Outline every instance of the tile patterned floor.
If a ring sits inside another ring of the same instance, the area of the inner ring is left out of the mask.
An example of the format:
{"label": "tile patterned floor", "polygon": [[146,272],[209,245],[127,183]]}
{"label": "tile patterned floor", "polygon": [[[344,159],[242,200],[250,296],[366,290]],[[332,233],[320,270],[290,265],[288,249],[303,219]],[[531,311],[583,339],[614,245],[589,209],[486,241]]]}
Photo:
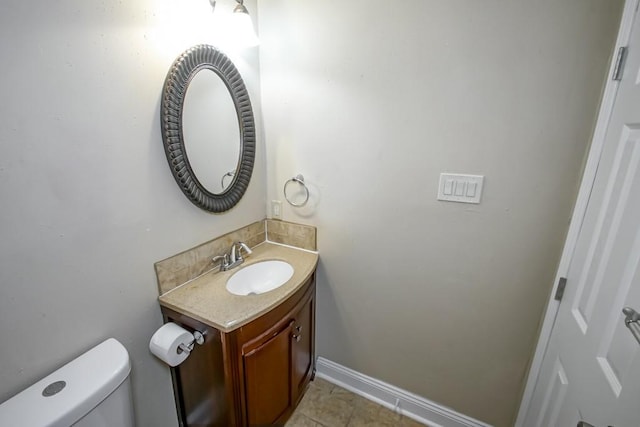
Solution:
{"label": "tile patterned floor", "polygon": [[296,410],[287,423],[285,427],[359,427],[363,426],[374,427],[424,427],[424,425],[394,412],[322,379],[317,377],[310,384],[306,393]]}

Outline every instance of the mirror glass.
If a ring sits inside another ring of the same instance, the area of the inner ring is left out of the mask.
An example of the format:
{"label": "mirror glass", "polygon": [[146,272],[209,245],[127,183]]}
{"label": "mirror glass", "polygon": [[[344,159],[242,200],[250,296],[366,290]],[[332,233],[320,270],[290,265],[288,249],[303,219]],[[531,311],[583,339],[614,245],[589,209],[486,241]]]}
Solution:
{"label": "mirror glass", "polygon": [[212,69],[201,69],[190,81],[185,97],[182,114],[183,134],[185,149],[193,171],[202,185],[210,192],[216,194],[222,193],[233,181],[239,157],[241,139],[236,110],[230,94],[223,81]]}

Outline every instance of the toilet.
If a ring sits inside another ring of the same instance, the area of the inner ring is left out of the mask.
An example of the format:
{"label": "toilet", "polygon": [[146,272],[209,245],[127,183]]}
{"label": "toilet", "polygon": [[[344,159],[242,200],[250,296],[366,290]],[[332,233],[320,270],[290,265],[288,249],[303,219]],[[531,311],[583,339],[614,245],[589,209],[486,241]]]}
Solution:
{"label": "toilet", "polygon": [[131,370],[129,356],[124,346],[111,337],[0,405],[0,426],[25,427],[103,427],[112,426],[134,427],[134,416],[129,375]]}

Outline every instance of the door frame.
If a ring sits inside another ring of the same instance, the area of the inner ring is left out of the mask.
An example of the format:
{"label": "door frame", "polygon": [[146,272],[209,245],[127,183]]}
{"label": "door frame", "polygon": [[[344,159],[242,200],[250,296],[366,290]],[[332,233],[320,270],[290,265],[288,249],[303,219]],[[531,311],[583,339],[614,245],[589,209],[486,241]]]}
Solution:
{"label": "door frame", "polygon": [[514,427],[522,427],[529,408],[541,369],[542,363],[551,335],[560,303],[554,299],[558,284],[561,277],[566,277],[582,225],[598,167],[604,143],[604,139],[618,90],[619,82],[612,79],[617,53],[620,47],[627,46],[630,37],[636,11],[640,4],[640,0],[625,0],[624,8],[612,57],[591,143],[581,182],[560,261],[546,308],[535,351],[531,362],[516,421]]}

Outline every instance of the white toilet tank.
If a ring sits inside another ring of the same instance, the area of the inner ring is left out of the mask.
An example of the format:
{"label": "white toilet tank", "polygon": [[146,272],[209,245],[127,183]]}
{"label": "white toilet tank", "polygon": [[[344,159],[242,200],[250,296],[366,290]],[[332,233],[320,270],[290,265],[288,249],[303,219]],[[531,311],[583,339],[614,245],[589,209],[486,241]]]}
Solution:
{"label": "white toilet tank", "polygon": [[71,426],[84,427],[134,427],[134,419],[129,376],[131,368],[127,350],[117,340],[110,338],[80,356],[0,405],[0,426],[25,427],[67,427]]}

